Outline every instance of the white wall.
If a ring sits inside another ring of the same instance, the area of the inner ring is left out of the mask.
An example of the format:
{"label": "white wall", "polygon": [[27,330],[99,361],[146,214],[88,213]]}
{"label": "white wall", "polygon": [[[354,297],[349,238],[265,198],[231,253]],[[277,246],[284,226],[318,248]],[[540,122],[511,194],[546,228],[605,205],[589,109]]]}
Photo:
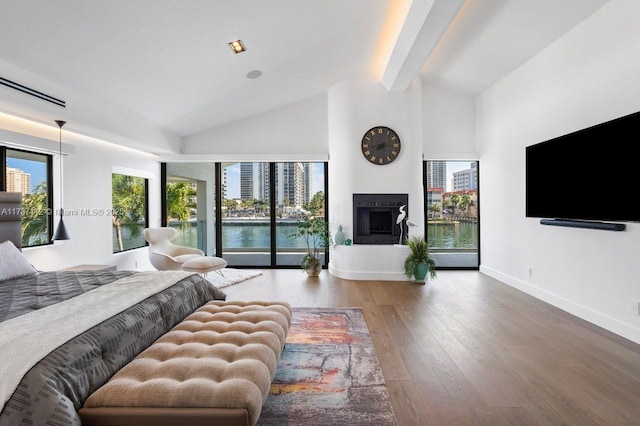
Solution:
{"label": "white wall", "polygon": [[321,154],[326,156],[328,152],[327,135],[327,99],[326,94],[294,104],[212,129],[197,135],[185,138],[183,142],[183,154],[210,154],[235,156],[239,154],[246,154],[253,155],[255,160],[262,159],[269,161],[265,155],[282,155],[284,159],[291,154]]}
{"label": "white wall", "polygon": [[[640,224],[628,222],[626,232],[621,232],[542,226],[537,219],[525,218],[524,206],[525,150],[526,146],[640,110],[640,25],[640,2],[632,0],[619,0],[607,4],[595,14],[481,96],[477,101],[478,147],[480,153],[481,213],[481,271],[640,344],[640,316],[632,311],[632,300],[640,300]],[[532,267],[532,277],[527,274],[527,267]]]}
{"label": "white wall", "polygon": [[475,102],[471,96],[431,85],[423,84],[422,95],[423,150],[425,160],[477,160],[479,155],[476,151]]}
{"label": "white wall", "polygon": [[[108,211],[112,208],[111,193],[111,177],[113,172],[125,172],[149,178],[149,217],[151,226],[160,226],[160,185],[159,164],[153,156],[126,148],[117,147],[111,144],[75,135],[66,135],[63,127],[63,142],[75,145],[75,153],[64,157],[63,162],[63,205],[65,212],[65,225],[70,235],[70,240],[36,248],[25,248],[23,252],[26,258],[40,270],[55,270],[79,264],[102,264],[117,265],[120,270],[150,268],[146,248],[137,249],[117,254],[112,254],[112,219]],[[57,154],[54,158],[54,177],[55,209],[59,209],[59,175]],[[54,227],[58,225],[59,215],[54,220]]]}

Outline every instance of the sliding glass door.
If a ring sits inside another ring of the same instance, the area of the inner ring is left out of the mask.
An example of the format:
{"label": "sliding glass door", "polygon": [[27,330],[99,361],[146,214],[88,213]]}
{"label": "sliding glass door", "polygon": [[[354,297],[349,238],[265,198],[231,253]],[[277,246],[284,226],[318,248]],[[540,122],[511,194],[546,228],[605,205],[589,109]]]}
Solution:
{"label": "sliding glass door", "polygon": [[479,253],[479,220],[478,161],[433,160],[424,162],[424,180],[426,188],[426,201],[425,210],[427,238],[429,249],[439,269],[478,269],[480,260]]}
{"label": "sliding glass door", "polygon": [[[299,267],[307,247],[301,238],[292,238],[298,220],[303,215],[324,218],[326,214],[325,199],[327,184],[326,163],[292,162],[228,162],[224,163],[169,163],[164,166],[166,224],[179,230],[177,243],[203,249],[207,254],[223,257],[231,267]],[[322,255],[323,264],[327,262],[326,255]]]}
{"label": "sliding glass door", "polygon": [[239,162],[237,163],[225,163],[223,168],[224,188],[222,203],[221,239],[223,256],[230,266],[271,266],[271,260],[271,190],[270,164],[266,162]]}
{"label": "sliding glass door", "polygon": [[[325,163],[296,162],[275,163],[275,185],[276,215],[275,222],[276,264],[280,266],[294,266],[299,267],[307,249],[306,241],[303,237],[292,238],[291,235],[296,232],[298,219],[304,216],[310,216],[323,219],[325,215]],[[320,259],[322,264],[326,264],[325,254],[321,254]]]}

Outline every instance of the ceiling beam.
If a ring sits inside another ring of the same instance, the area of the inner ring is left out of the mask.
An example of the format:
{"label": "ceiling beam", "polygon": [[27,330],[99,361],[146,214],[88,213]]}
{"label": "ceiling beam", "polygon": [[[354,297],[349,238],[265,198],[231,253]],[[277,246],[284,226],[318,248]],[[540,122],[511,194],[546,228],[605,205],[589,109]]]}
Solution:
{"label": "ceiling beam", "polygon": [[381,83],[390,91],[403,91],[407,89],[431,54],[463,4],[465,0],[413,0],[383,75]]}

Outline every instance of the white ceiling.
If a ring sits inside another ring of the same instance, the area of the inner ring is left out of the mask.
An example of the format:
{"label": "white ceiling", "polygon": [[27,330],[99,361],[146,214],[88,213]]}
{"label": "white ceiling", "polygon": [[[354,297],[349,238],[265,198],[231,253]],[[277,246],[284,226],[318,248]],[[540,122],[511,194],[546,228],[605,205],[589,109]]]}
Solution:
{"label": "white ceiling", "polygon": [[[160,127],[184,136],[196,134],[219,125],[325,93],[337,82],[364,74],[381,79],[391,60],[396,66],[420,59],[418,70],[425,81],[474,95],[488,88],[600,8],[608,0],[466,0],[459,10],[451,5],[452,0],[435,0],[436,6],[453,7],[457,15],[450,26],[450,19],[440,14],[420,15],[425,31],[442,26],[443,30],[430,37],[405,37],[396,43],[403,23],[416,27],[406,16],[408,11],[429,10],[431,0],[395,0],[22,0],[5,2],[0,10],[0,59],[14,67],[42,77],[60,87],[89,96],[95,103],[102,99],[145,117]],[[236,56],[226,43],[241,38],[248,50]],[[18,75],[5,75],[0,68],[0,76],[37,89]],[[261,78],[249,79],[245,75],[254,69],[262,71]],[[48,93],[65,100],[66,93]],[[7,88],[0,87],[0,99]]]}

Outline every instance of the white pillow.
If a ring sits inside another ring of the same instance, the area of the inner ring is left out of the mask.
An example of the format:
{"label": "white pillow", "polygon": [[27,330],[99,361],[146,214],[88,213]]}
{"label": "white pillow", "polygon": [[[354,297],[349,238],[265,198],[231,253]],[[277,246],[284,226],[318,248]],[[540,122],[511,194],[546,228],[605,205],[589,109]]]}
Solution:
{"label": "white pillow", "polygon": [[29,261],[25,258],[17,247],[11,241],[7,240],[7,241],[0,243],[0,281],[16,278],[36,273],[38,272]]}

